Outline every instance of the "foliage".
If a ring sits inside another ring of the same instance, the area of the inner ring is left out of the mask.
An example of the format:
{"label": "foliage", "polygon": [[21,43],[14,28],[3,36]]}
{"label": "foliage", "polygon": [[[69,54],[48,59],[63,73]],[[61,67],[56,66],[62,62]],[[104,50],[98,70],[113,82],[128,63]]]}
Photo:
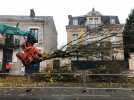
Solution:
{"label": "foliage", "polygon": [[70,81],[74,80],[74,73],[73,75],[71,68],[70,70],[70,65],[66,64],[67,65],[62,66],[59,71],[58,73],[54,72],[52,74],[52,79],[56,81]]}
{"label": "foliage", "polygon": [[125,49],[124,47],[125,51],[125,58],[127,59],[129,57],[129,53],[132,52],[134,52],[134,45],[133,47],[134,41],[134,10],[133,8],[126,21],[126,22],[123,33],[124,33],[124,45]]}
{"label": "foliage", "polygon": [[[92,76],[91,79],[97,81],[109,81],[116,82],[120,81],[118,82],[125,81],[128,79],[124,76],[119,75],[122,71],[122,66],[118,63],[113,61],[112,63],[107,63],[96,66],[98,67],[92,71],[94,75],[95,74],[108,74],[106,75]],[[114,75],[115,74],[117,75]]]}
{"label": "foliage", "polygon": [[114,61],[111,63],[107,63],[109,62],[99,65],[97,65],[97,67],[94,71],[93,69],[93,73],[98,74],[117,74],[121,73],[122,69],[122,66],[118,63],[115,61],[114,63]]}

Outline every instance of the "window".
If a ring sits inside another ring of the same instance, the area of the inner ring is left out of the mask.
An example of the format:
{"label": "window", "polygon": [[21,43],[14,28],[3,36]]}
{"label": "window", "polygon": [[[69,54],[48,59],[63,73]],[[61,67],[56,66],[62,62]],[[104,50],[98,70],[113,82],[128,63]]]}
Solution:
{"label": "window", "polygon": [[115,19],[111,18],[113,19],[110,19],[110,24],[115,24]]}
{"label": "window", "polygon": [[96,24],[98,23],[98,18],[94,18],[95,25]]}
{"label": "window", "polygon": [[101,21],[99,17],[95,17],[94,20],[94,24],[101,24]]}
{"label": "window", "polygon": [[112,36],[111,42],[115,42],[116,40],[116,36]]}
{"label": "window", "polygon": [[115,43],[117,39],[116,38],[117,33],[112,33],[110,34],[114,36],[111,37],[111,42]]}
{"label": "window", "polygon": [[111,38],[112,47],[116,47],[118,44],[118,39],[116,35],[118,33],[112,33],[113,36]]}
{"label": "window", "polygon": [[78,34],[77,33],[73,33],[72,36],[72,40],[73,42],[72,43],[73,45],[78,43],[78,39],[77,41],[78,37]]}
{"label": "window", "polygon": [[29,30],[32,32],[38,42],[38,38],[39,28],[30,28]]}
{"label": "window", "polygon": [[98,18],[94,18],[94,20],[98,20]]}
{"label": "window", "polygon": [[73,25],[78,25],[78,19],[73,19]]}
{"label": "window", "polygon": [[92,19],[94,18],[89,18],[90,21],[94,20]]}
{"label": "window", "polygon": [[88,34],[85,39],[86,39],[86,44],[90,44],[91,42],[91,36],[92,35]]}

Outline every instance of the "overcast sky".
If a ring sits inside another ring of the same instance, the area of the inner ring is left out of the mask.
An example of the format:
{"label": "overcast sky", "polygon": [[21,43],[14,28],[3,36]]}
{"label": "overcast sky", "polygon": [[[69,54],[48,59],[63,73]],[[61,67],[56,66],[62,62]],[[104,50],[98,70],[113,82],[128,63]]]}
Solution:
{"label": "overcast sky", "polygon": [[106,15],[116,15],[118,16],[121,23],[125,23],[125,21],[132,8],[134,8],[134,0],[1,0],[0,11],[0,15],[29,15],[29,10],[34,7],[36,15],[43,16],[53,16],[54,18],[55,23],[57,31],[58,31],[58,47],[62,47],[61,46],[66,44],[66,31],[65,27],[68,23],[68,15],[76,16],[83,15],[89,12],[93,8],[101,13],[101,14]]}

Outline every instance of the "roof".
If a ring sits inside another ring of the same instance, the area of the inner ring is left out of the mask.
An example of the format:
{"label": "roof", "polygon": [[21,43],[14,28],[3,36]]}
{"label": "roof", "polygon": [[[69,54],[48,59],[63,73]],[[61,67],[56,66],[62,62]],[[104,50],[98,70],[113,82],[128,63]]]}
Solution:
{"label": "roof", "polygon": [[34,16],[36,17],[25,16],[11,15],[0,15],[0,20],[14,21],[43,21],[51,19],[53,19],[53,17],[51,16]]}
{"label": "roof", "polygon": [[92,8],[92,11],[88,12],[85,16],[101,16],[103,15],[99,12],[94,10],[96,9]]}
{"label": "roof", "polygon": [[120,24],[118,17],[119,16],[102,16],[101,19],[104,25],[105,24],[110,24],[110,19],[114,19],[116,24]]}
{"label": "roof", "polygon": [[73,20],[76,19],[78,20],[78,25],[85,25],[86,19],[86,17],[100,17],[101,19],[102,24],[111,24],[111,22],[112,18],[115,22],[115,24],[120,24],[118,16],[115,16],[111,15],[113,16],[109,15],[102,15],[100,12],[96,11],[95,10],[93,7],[92,11],[88,12],[86,15],[82,16],[76,16],[72,17],[70,14],[69,19],[69,25],[73,25]]}

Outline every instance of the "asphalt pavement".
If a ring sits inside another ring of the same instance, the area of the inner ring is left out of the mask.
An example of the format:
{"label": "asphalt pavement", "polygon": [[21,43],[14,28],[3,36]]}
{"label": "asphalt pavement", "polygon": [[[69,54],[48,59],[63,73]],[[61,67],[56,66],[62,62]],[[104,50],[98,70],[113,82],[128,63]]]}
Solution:
{"label": "asphalt pavement", "polygon": [[130,88],[97,88],[79,87],[45,87],[39,88],[41,87],[34,88],[28,87],[26,88],[1,88],[0,91],[0,100],[134,100],[134,90]]}

